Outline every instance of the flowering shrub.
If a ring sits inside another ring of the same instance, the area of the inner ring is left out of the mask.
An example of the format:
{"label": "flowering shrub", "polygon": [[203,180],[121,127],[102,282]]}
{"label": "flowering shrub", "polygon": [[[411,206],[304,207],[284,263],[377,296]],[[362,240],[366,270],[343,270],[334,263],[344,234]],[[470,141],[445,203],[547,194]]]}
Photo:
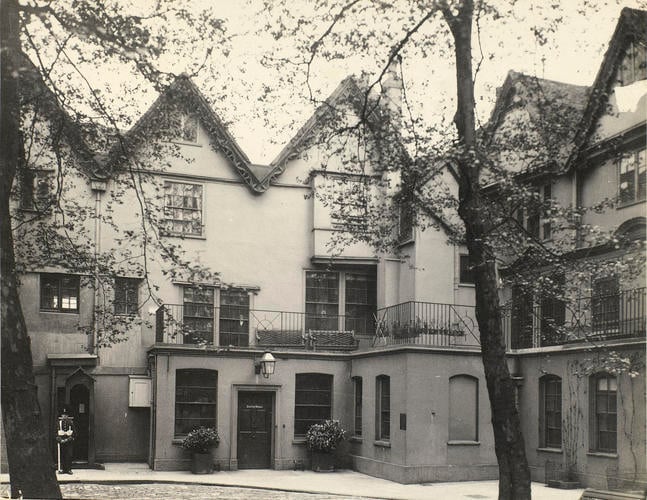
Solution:
{"label": "flowering shrub", "polygon": [[339,442],[343,440],[345,436],[345,432],[338,420],[325,420],[321,423],[311,425],[306,434],[306,444],[308,449],[323,452],[329,452],[335,450]]}
{"label": "flowering shrub", "polygon": [[206,427],[200,427],[191,431],[184,439],[181,446],[185,449],[195,453],[208,453],[211,448],[219,446],[219,437],[218,433],[214,428]]}

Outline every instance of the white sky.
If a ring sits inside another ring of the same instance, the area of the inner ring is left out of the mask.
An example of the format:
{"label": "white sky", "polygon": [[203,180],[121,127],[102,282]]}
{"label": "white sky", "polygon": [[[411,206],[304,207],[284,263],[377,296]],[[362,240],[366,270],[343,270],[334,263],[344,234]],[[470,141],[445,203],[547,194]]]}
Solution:
{"label": "white sky", "polygon": [[[283,146],[307,119],[315,108],[304,99],[306,90],[303,74],[291,75],[291,67],[269,68],[260,63],[263,55],[291,50],[292,39],[287,38],[277,41],[261,29],[268,16],[260,0],[234,1],[230,0],[208,1],[190,0],[189,5],[197,7],[208,4],[217,15],[226,19],[228,32],[238,34],[232,42],[232,51],[225,59],[216,46],[206,70],[193,80],[214,104],[215,110],[229,126],[230,131],[254,163],[269,163]],[[482,25],[481,40],[486,57],[477,80],[477,103],[480,118],[486,120],[494,99],[496,87],[501,85],[510,69],[544,78],[582,85],[592,84],[617,21],[622,7],[647,8],[647,1],[633,0],[605,2],[601,0],[518,0],[514,12],[504,23]],[[403,63],[405,78],[411,86],[410,96],[417,111],[429,122],[450,121],[454,112],[454,69],[448,58],[438,54],[407,54]],[[375,72],[374,58],[354,56],[328,63],[318,58],[313,67],[314,76],[311,81],[317,98],[324,99],[346,75],[359,73],[362,68]],[[537,44],[530,30],[533,19],[539,19],[548,10],[553,17],[564,17],[551,38],[544,46]],[[111,70],[96,70],[94,84],[113,92],[116,85],[132,89],[133,78]],[[130,99],[138,111],[131,112],[135,120],[157,96],[154,92],[143,93],[140,87]],[[193,60],[169,59],[168,69],[178,74],[204,58],[204,52],[197,51]],[[311,3],[306,0],[291,0],[294,12],[309,13]],[[577,14],[575,5],[584,4],[585,15]],[[386,55],[389,47],[382,47],[381,54]],[[269,92],[264,93],[264,86],[269,86]],[[326,29],[322,24],[319,34]],[[381,48],[376,40],[376,50]]]}

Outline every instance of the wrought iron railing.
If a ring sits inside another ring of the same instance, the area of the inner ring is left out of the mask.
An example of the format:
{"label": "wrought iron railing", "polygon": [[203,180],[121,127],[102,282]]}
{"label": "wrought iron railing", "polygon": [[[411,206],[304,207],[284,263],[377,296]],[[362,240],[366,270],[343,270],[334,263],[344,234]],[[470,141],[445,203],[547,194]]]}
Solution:
{"label": "wrought iron railing", "polygon": [[467,347],[479,346],[479,335],[473,306],[410,301],[384,308],[377,311],[377,324],[374,344],[381,342],[388,344],[411,344],[456,347],[462,346]]}
{"label": "wrought iron railing", "polygon": [[253,309],[235,306],[221,306],[186,304],[181,305],[167,304],[160,307],[156,313],[156,343],[196,344],[245,347],[253,346],[266,347],[338,349],[354,349],[357,345],[354,334],[372,334],[374,330],[374,318],[337,315],[318,315],[296,312]]}
{"label": "wrought iron railing", "polygon": [[503,309],[503,327],[508,346],[513,349],[543,347],[587,340],[594,341],[646,337],[646,288],[638,288],[617,293],[600,295],[563,301],[537,301],[533,304],[521,303]]}

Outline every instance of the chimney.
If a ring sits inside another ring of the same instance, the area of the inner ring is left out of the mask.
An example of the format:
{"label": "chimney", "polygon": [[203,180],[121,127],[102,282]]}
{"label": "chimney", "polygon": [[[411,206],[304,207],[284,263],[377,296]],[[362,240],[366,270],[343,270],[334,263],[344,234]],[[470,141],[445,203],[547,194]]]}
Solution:
{"label": "chimney", "polygon": [[384,79],[382,83],[383,95],[393,126],[399,129],[401,127],[403,96],[403,86],[400,71],[402,57],[398,53],[392,61],[386,71]]}

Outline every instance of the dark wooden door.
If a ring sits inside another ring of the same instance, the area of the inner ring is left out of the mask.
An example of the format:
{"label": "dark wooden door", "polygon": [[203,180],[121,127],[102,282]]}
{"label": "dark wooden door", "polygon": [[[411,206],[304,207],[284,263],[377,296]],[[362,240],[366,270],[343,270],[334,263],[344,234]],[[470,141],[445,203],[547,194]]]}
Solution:
{"label": "dark wooden door", "polygon": [[70,391],[70,404],[74,418],[76,436],[73,445],[73,459],[76,461],[82,461],[84,462],[88,460],[89,430],[89,390],[85,385],[79,384],[72,387]]}
{"label": "dark wooden door", "polygon": [[273,394],[268,392],[246,392],[240,391],[238,395],[238,434],[237,439],[238,465],[239,469],[259,469],[271,467],[272,425],[272,412]]}

